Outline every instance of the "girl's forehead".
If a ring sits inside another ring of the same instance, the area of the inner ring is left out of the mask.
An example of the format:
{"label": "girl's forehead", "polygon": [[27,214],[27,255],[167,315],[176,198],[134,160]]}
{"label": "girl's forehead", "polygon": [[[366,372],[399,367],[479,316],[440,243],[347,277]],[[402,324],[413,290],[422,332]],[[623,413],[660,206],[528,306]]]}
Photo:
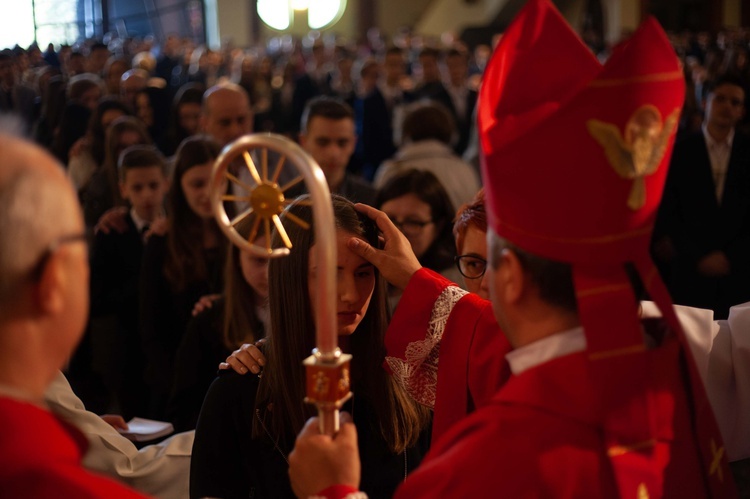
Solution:
{"label": "girl's forehead", "polygon": [[[336,237],[337,267],[356,268],[369,262],[349,249],[347,243],[353,236],[364,240],[364,238],[342,229],[336,229]],[[309,265],[311,268],[317,266],[316,243],[310,247],[309,258]]]}

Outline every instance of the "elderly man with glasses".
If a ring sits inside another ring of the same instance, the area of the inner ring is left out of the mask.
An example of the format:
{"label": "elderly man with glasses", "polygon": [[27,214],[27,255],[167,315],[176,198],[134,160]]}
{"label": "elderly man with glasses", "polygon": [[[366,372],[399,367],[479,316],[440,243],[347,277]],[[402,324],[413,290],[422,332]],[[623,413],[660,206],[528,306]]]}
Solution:
{"label": "elderly man with glasses", "polygon": [[0,175],[0,471],[0,497],[142,497],[112,481],[86,472],[79,463],[86,446],[84,436],[49,413],[43,400],[45,391],[70,356],[81,336],[87,319],[89,270],[83,220],[74,191],[63,170],[50,156],[31,144],[0,134],[0,149],[3,153]]}

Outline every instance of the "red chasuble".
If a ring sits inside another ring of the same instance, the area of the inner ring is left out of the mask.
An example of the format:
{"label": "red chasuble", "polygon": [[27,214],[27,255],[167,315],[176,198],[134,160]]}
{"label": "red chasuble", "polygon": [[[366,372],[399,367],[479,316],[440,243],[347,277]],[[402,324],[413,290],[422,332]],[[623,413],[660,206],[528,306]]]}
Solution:
{"label": "red chasuble", "polygon": [[102,498],[112,499],[145,497],[107,478],[96,475],[81,467],[80,462],[88,444],[84,436],[71,426],[59,420],[49,412],[29,403],[5,397],[0,397],[0,497],[16,498],[53,498],[57,499]]}
{"label": "red chasuble", "polygon": [[[558,358],[513,376],[489,403],[452,428],[432,449],[421,465],[397,492],[396,498],[431,497],[584,498],[609,498],[620,497],[597,416],[598,388],[592,384],[586,353],[582,352]],[[668,369],[653,369],[659,376],[652,382],[659,388],[652,392],[652,403],[659,408],[658,419],[653,422],[657,434],[656,452],[664,466],[663,497],[702,498],[708,495],[702,475],[700,458],[692,438],[674,438],[689,433],[685,392],[681,373]],[[681,354],[676,339],[669,344],[648,353],[650,366],[676,365]]]}

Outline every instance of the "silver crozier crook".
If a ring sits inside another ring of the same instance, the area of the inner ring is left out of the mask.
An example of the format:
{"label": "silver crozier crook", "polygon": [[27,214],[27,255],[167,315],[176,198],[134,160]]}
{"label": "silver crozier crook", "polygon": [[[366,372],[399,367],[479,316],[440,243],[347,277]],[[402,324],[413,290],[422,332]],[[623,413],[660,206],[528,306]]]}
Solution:
{"label": "silver crozier crook", "polygon": [[[316,283],[316,347],[304,363],[306,367],[307,402],[316,404],[319,413],[321,433],[332,435],[339,430],[339,408],[351,396],[349,369],[350,355],[342,353],[337,344],[336,297],[336,279],[337,265],[335,225],[331,197],[323,172],[317,163],[297,144],[282,136],[270,134],[254,134],[241,137],[225,147],[214,165],[210,190],[214,212],[219,225],[228,238],[242,250],[263,257],[280,257],[288,255],[292,245],[278,215],[293,201],[285,199],[284,192],[303,179],[311,197],[315,235],[315,240],[324,243],[315,245],[318,268]],[[301,176],[281,186],[277,183],[286,162],[295,166]],[[224,202],[236,202],[248,208],[230,220],[225,208]],[[249,217],[253,221],[249,236],[245,238],[235,228]],[[271,228],[278,232],[285,246],[277,248],[271,248]],[[261,247],[252,243],[261,230],[266,236],[266,247]],[[269,177],[269,151],[277,159]],[[227,194],[227,184],[233,184],[233,194]],[[291,220],[301,225],[308,225],[301,220]],[[249,175],[240,174],[241,169],[247,169]]]}

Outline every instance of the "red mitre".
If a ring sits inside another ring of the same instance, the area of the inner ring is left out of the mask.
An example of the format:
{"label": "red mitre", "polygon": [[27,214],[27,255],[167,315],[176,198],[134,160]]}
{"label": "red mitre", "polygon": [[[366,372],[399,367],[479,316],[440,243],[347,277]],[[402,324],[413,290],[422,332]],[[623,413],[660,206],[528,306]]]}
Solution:
{"label": "red mitre", "polygon": [[623,497],[661,496],[664,472],[669,460],[654,442],[673,430],[656,424],[667,420],[664,395],[655,389],[634,296],[624,264],[630,262],[671,327],[681,339],[690,372],[693,408],[698,421],[695,438],[704,464],[707,493],[731,497],[733,486],[725,457],[721,455],[721,439],[703,388],[665,288],[649,257],[648,249],[656,212],[661,197],[685,91],[684,78],[673,50],[657,21],[649,18],[627,42],[617,46],[605,65],[601,65],[548,0],[529,0],[502,38],[486,69],[480,96],[479,126],[483,157],[482,167],[489,226],[499,235],[532,254],[572,264],[580,320],[586,333],[592,379],[600,386],[601,417],[605,444]]}

